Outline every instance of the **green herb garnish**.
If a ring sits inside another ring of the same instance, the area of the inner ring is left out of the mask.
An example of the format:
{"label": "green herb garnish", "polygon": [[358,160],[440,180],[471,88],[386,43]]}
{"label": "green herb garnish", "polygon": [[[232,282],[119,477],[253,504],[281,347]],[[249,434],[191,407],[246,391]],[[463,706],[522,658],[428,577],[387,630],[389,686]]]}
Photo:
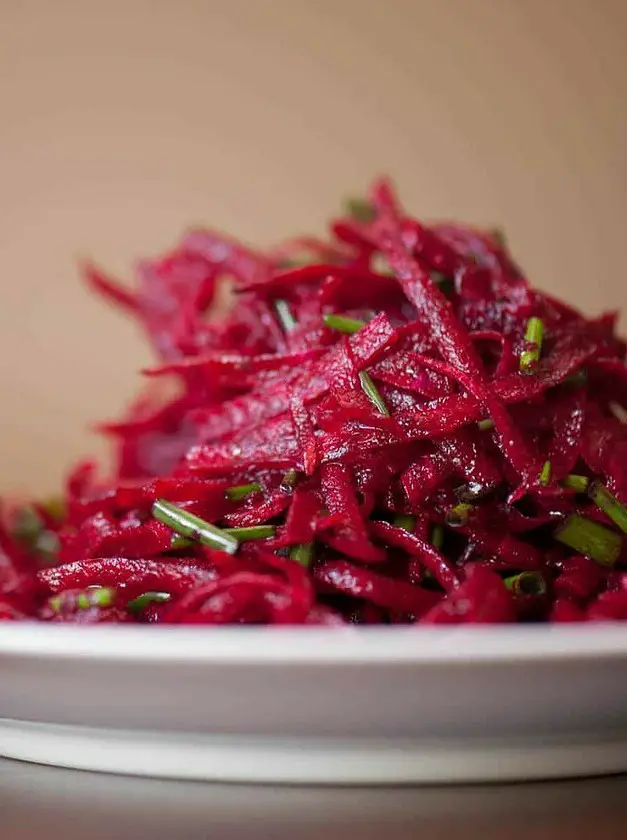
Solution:
{"label": "green herb garnish", "polygon": [[390,416],[389,411],[381,395],[375,385],[371,377],[367,371],[359,371],[359,380],[363,391],[375,408],[384,416]]}
{"label": "green herb garnish", "polygon": [[586,493],[589,485],[589,480],[586,476],[575,474],[569,474],[563,479],[562,484],[566,489],[572,490],[578,493]]}
{"label": "green herb garnish", "polygon": [[446,522],[451,528],[461,527],[466,525],[474,508],[470,503],[459,503],[448,512],[446,516]]}
{"label": "green herb garnish", "polygon": [[547,586],[543,576],[538,572],[526,571],[515,575],[504,578],[504,585],[516,595],[541,595],[545,594],[547,590]]}
{"label": "green herb garnish", "polygon": [[313,559],[313,542],[299,544],[292,547],[289,552],[289,557],[303,566],[308,567],[311,563]]}
{"label": "green herb garnish", "polygon": [[579,553],[587,556],[604,566],[614,566],[621,552],[622,546],[622,536],[594,521],[577,514],[571,514],[562,525],[555,530],[554,536],[558,541]]}
{"label": "green herb garnish", "polygon": [[142,612],[145,608],[154,603],[163,603],[169,600],[171,596],[170,593],[162,592],[146,592],[127,603],[127,609],[133,613],[137,613]]}
{"label": "green herb garnish", "polygon": [[346,334],[353,334],[359,331],[364,326],[365,322],[363,321],[345,316],[333,314],[328,314],[323,316],[323,320],[326,326],[330,328]]}
{"label": "green herb garnish", "polygon": [[296,470],[290,470],[286,472],[281,481],[280,487],[285,490],[289,490],[296,486],[298,482],[299,478],[299,472]]}
{"label": "green herb garnish", "polygon": [[528,319],[524,338],[527,343],[534,346],[523,350],[520,356],[520,361],[519,365],[521,373],[528,374],[534,373],[537,367],[541,354],[542,346],[544,335],[544,325],[542,319],[535,317]]}
{"label": "green herb garnish", "polygon": [[627,508],[612,495],[602,483],[595,481],[590,485],[588,493],[591,499],[624,533],[627,533]]}
{"label": "green herb garnish", "polygon": [[286,300],[280,299],[274,300],[274,307],[278,318],[285,332],[290,332],[295,329],[297,323],[291,312],[289,305]]}
{"label": "green herb garnish", "polygon": [[254,482],[247,484],[231,486],[226,491],[226,495],[229,500],[234,501],[239,501],[256,492],[260,492],[262,488],[258,483]]}
{"label": "green herb garnish", "polygon": [[357,221],[365,223],[373,221],[376,217],[376,211],[370,202],[364,199],[355,198],[347,199],[345,207],[346,214]]}
{"label": "green herb garnish", "polygon": [[[154,518],[168,526],[178,535],[188,540],[197,541],[204,545],[233,554],[237,551],[239,543],[235,536],[209,523],[197,516],[161,498],[153,504],[152,511]],[[172,548],[183,547],[175,537],[172,542]]]}
{"label": "green herb garnish", "polygon": [[271,525],[257,525],[255,526],[235,527],[223,529],[224,533],[235,537],[239,542],[243,542],[261,539],[265,539],[274,536],[276,532],[275,526]]}
{"label": "green herb garnish", "polygon": [[443,526],[439,524],[435,524],[433,527],[430,540],[433,547],[439,550],[442,548],[444,540],[444,530]]}
{"label": "green herb garnish", "polygon": [[409,532],[413,532],[416,524],[416,519],[414,516],[406,514],[399,514],[395,516],[392,524],[397,527],[401,528]]}
{"label": "green herb garnish", "polygon": [[538,480],[539,484],[543,486],[547,486],[551,479],[551,463],[547,459],[544,463],[540,472]]}

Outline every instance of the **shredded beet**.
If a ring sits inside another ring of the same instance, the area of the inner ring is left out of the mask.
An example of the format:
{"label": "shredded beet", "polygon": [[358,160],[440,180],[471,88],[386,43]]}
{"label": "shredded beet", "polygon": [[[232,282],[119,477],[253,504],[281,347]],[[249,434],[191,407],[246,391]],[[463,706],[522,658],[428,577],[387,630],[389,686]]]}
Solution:
{"label": "shredded beet", "polygon": [[117,457],[113,475],[104,479],[90,462],[73,469],[61,499],[3,510],[0,532],[0,620],[201,624],[399,624],[610,621],[627,619],[627,390],[626,345],[615,335],[615,314],[588,319],[569,306],[531,287],[498,234],[454,224],[426,224],[407,215],[387,181],[378,181],[366,201],[351,202],[347,214],[331,223],[329,242],[300,236],[262,254],[214,231],[194,229],[164,258],[139,264],[136,288],[127,288],[90,263],[82,266],[89,285],[140,325],[156,353],[157,363],[144,373],[148,382],[123,419],[100,426],[113,440]]}

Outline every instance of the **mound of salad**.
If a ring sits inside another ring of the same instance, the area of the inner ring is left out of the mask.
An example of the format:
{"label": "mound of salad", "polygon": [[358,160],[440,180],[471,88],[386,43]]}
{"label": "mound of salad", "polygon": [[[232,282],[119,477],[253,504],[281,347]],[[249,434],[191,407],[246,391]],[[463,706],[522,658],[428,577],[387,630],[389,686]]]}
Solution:
{"label": "mound of salad", "polygon": [[209,229],[190,230],[170,254],[138,265],[135,287],[123,286],[91,263],[83,266],[88,284],[140,325],[157,356],[157,365],[143,372],[147,385],[122,419],[102,425],[115,448],[115,467],[108,478],[90,461],[74,466],[61,498],[3,508],[0,538],[0,619],[79,623],[347,625],[604,621],[627,619],[627,391],[626,344],[615,334],[615,313],[589,318],[529,284],[499,232],[454,224],[424,224],[407,213],[387,181],[381,180],[331,224],[327,240],[303,236],[262,252]]}

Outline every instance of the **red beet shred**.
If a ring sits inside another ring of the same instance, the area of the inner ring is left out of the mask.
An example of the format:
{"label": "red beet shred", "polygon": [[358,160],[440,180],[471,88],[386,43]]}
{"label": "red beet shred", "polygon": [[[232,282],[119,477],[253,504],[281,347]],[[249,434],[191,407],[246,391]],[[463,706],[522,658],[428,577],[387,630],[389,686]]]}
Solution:
{"label": "red beet shred", "polygon": [[[263,254],[210,230],[193,230],[164,259],[140,264],[136,288],[126,289],[91,264],[84,267],[89,285],[140,323],[160,362],[145,373],[149,383],[124,418],[101,427],[115,441],[116,473],[105,481],[88,462],[73,469],[62,500],[5,510],[0,538],[0,620],[221,624],[355,624],[569,622],[627,619],[627,390],[626,345],[615,333],[615,315],[587,319],[571,307],[530,287],[499,234],[454,224],[422,224],[404,211],[388,182],[375,183],[367,201],[353,203],[346,216],[331,223],[330,242],[301,237]],[[218,303],[226,287],[232,292],[228,310]]]}

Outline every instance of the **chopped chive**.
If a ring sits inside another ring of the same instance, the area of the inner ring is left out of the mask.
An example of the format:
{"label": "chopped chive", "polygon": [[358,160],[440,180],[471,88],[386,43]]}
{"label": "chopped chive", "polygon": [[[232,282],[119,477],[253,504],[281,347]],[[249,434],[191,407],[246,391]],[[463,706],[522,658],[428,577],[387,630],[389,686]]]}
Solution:
{"label": "chopped chive", "polygon": [[590,485],[589,492],[590,499],[625,533],[627,533],[627,508],[613,496],[601,482],[595,481]]}
{"label": "chopped chive", "polygon": [[293,256],[289,258],[285,258],[278,261],[276,266],[280,269],[286,270],[305,266],[313,263],[314,259],[309,254],[303,254],[301,255]]}
{"label": "chopped chive", "polygon": [[559,541],[579,553],[588,556],[603,566],[611,566],[615,564],[620,554],[622,547],[622,537],[616,533],[594,521],[576,514],[571,514],[564,523],[555,530],[554,537]]}
{"label": "chopped chive", "polygon": [[506,236],[502,228],[496,227],[488,231],[493,239],[502,250],[507,250],[508,246]]}
{"label": "chopped chive", "polygon": [[173,533],[170,544],[170,548],[173,550],[178,550],[187,548],[191,547],[195,544],[195,540],[190,538],[184,537]]}
{"label": "chopped chive", "polygon": [[[188,539],[195,540],[207,546],[233,554],[238,550],[238,541],[233,534],[229,534],[195,515],[163,499],[159,499],[153,504],[152,511],[154,518],[170,527],[179,535]],[[171,547],[183,547],[174,544],[174,539]]]}
{"label": "chopped chive", "polygon": [[345,205],[346,213],[357,221],[362,222],[372,222],[376,216],[376,212],[371,203],[364,199],[353,198],[347,200]]}
{"label": "chopped chive", "polygon": [[609,404],[609,408],[614,417],[624,424],[627,424],[627,410],[619,403],[615,401],[611,401]]}
{"label": "chopped chive", "polygon": [[259,525],[255,526],[237,527],[223,529],[225,534],[231,535],[235,537],[241,542],[268,538],[274,536],[276,532],[275,526],[271,525]]}
{"label": "chopped chive", "polygon": [[527,374],[534,372],[540,359],[544,334],[544,325],[542,320],[536,317],[533,317],[528,320],[524,337],[526,342],[535,346],[528,349],[523,350],[520,356],[520,360],[519,364],[521,372]]}
{"label": "chopped chive", "polygon": [[491,430],[494,426],[494,422],[491,418],[487,418],[478,422],[477,425],[480,430],[483,431]]}
{"label": "chopped chive", "polygon": [[41,555],[47,557],[55,557],[59,549],[59,538],[56,532],[47,530],[43,530],[37,537],[32,548]]}
{"label": "chopped chive", "polygon": [[528,571],[504,578],[504,585],[516,595],[542,595],[546,593],[547,587],[546,583],[542,575],[539,572]]}
{"label": "chopped chive", "polygon": [[416,524],[416,518],[413,516],[405,514],[400,514],[395,517],[393,521],[393,525],[407,531],[412,532]]}
{"label": "chopped chive", "polygon": [[281,489],[286,490],[292,489],[297,483],[299,478],[299,473],[295,470],[288,470],[283,477],[280,484]]}
{"label": "chopped chive", "polygon": [[290,332],[298,325],[292,314],[287,301],[278,298],[274,303],[274,307],[280,322],[285,332]]}
{"label": "chopped chive", "polygon": [[238,501],[244,499],[249,495],[261,491],[261,486],[255,482],[251,482],[253,483],[231,486],[226,491],[226,495],[229,500],[234,501]]}
{"label": "chopped chive", "polygon": [[308,567],[311,563],[313,559],[313,542],[294,545],[290,550],[289,557],[303,566]]}
{"label": "chopped chive", "polygon": [[109,607],[113,604],[116,594],[116,590],[110,587],[96,587],[85,591],[78,594],[76,598],[76,606],[80,609],[87,609],[93,606],[104,608]]}
{"label": "chopped chive", "polygon": [[361,386],[365,394],[376,409],[384,416],[391,416],[385,403],[368,372],[363,370],[359,372],[359,378]]}
{"label": "chopped chive", "polygon": [[547,486],[551,479],[551,463],[547,459],[544,463],[540,472],[538,479],[539,484],[543,486]]}
{"label": "chopped chive", "polygon": [[48,598],[48,607],[56,613],[60,612],[63,604],[63,599],[61,595],[56,595]]}
{"label": "chopped chive", "polygon": [[440,291],[445,295],[451,294],[454,290],[454,283],[453,279],[442,273],[437,271],[432,271],[430,274],[431,278],[438,286]]}
{"label": "chopped chive", "polygon": [[323,320],[326,326],[330,328],[346,334],[353,334],[359,331],[364,326],[365,322],[361,320],[352,318],[345,316],[333,314],[328,314],[323,316]]}
{"label": "chopped chive", "polygon": [[434,548],[438,550],[442,548],[444,540],[444,530],[443,526],[439,524],[435,524],[432,529],[430,541]]}
{"label": "chopped chive", "polygon": [[47,564],[56,557],[59,547],[59,538],[55,531],[46,529],[42,519],[33,506],[28,505],[20,509],[17,513],[11,529],[11,535],[19,543],[30,551],[38,555],[38,561],[42,564]]}
{"label": "chopped chive", "polygon": [[154,603],[164,603],[170,599],[170,593],[164,592],[146,592],[127,603],[127,609],[134,613],[138,613],[144,610],[145,608]]}
{"label": "chopped chive", "polygon": [[467,523],[474,506],[468,503],[459,503],[448,512],[446,516],[446,521],[449,526],[454,528],[463,526]]}
{"label": "chopped chive", "polygon": [[385,256],[380,253],[376,253],[373,258],[371,268],[373,272],[383,275],[393,275],[393,272]]}
{"label": "chopped chive", "polygon": [[33,507],[29,505],[21,508],[17,513],[12,528],[12,536],[18,541],[29,545],[33,545],[42,532],[44,527],[42,519]]}
{"label": "chopped chive", "polygon": [[67,507],[64,499],[58,496],[54,496],[45,500],[41,503],[41,507],[45,510],[48,515],[58,522],[62,520],[66,514]]}
{"label": "chopped chive", "polygon": [[[229,527],[221,529],[222,533],[227,536],[236,537],[239,542],[243,542],[268,538],[274,536],[276,532],[276,527],[272,525],[259,525],[257,526]],[[190,547],[194,543],[193,539],[174,535],[171,541],[171,549],[181,549]]]}
{"label": "chopped chive", "polygon": [[569,474],[563,479],[562,484],[566,489],[573,490],[578,493],[583,493],[587,492],[589,484],[589,480],[586,476],[575,474]]}
{"label": "chopped chive", "polygon": [[588,377],[586,369],[581,369],[570,375],[564,380],[563,384],[568,385],[575,387],[579,387],[583,385],[587,382]]}

